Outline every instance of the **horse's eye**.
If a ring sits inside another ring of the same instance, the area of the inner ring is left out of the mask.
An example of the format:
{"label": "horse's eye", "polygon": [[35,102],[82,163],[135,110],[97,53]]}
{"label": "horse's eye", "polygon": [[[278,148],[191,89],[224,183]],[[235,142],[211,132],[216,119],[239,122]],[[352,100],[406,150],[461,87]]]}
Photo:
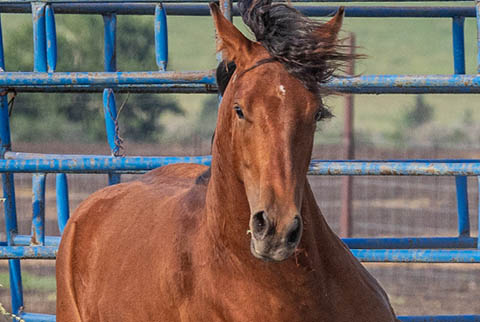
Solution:
{"label": "horse's eye", "polygon": [[234,109],[237,115],[240,119],[244,119],[245,117],[241,108],[238,104],[235,104],[234,107]]}
{"label": "horse's eye", "polygon": [[320,121],[324,119],[332,117],[332,116],[331,112],[324,108],[321,108],[316,112],[315,117],[315,121]]}

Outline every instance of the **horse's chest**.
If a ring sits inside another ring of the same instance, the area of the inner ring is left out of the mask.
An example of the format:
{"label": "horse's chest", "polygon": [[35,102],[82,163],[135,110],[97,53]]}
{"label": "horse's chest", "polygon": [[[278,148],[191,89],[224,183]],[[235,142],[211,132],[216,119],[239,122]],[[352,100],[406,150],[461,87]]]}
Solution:
{"label": "horse's chest", "polygon": [[[233,322],[270,321],[280,322],[287,321],[300,321],[304,322],[313,321],[327,321],[326,312],[322,312],[318,297],[315,293],[315,285],[308,285],[309,279],[301,278],[293,279],[289,281],[281,276],[254,276],[253,271],[251,275],[237,276],[217,274],[216,279],[195,298],[191,299],[194,304],[203,307],[201,321],[229,321]],[[194,320],[200,321],[198,314]]]}

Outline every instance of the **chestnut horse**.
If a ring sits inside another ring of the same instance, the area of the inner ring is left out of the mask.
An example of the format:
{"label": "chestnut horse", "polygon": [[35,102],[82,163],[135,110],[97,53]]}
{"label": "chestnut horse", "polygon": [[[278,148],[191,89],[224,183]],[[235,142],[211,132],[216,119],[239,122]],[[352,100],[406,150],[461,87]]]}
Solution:
{"label": "chestnut horse", "polygon": [[[321,101],[321,91],[311,84],[330,77],[333,68],[346,55],[340,54],[336,39],[342,20],[343,9],[327,23],[313,22],[285,4],[261,5],[262,16],[256,20],[254,6],[248,4],[245,20],[253,19],[252,26],[259,42],[248,41],[221,13],[217,5],[210,4],[217,32],[217,43],[227,62],[234,62],[235,70],[228,83],[221,103],[213,146],[211,167],[191,164],[179,164],[162,167],[147,173],[140,180],[111,186],[96,192],[80,205],[68,223],[61,242],[57,259],[57,322],[148,321],[168,322],[181,321],[204,322],[307,321],[390,322],[396,319],[386,294],[375,280],[327,225],[316,203],[306,176],[311,156],[316,123],[329,114]],[[315,45],[304,49],[316,62],[303,66],[311,70],[318,69],[318,75],[301,75],[302,61],[290,59],[293,54],[280,55],[273,41],[285,20],[296,24],[298,50],[308,35]],[[262,22],[269,35],[260,36]],[[280,19],[283,14],[296,20]]]}

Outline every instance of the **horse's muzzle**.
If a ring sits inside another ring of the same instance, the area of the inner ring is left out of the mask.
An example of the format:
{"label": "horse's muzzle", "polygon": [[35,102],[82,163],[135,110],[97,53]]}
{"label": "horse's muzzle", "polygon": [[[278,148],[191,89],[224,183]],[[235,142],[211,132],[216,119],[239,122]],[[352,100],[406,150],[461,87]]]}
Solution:
{"label": "horse's muzzle", "polygon": [[303,229],[303,225],[300,215],[294,215],[293,220],[282,229],[279,229],[264,210],[256,213],[251,217],[250,224],[252,234],[251,239],[251,253],[257,258],[267,261],[283,261],[293,254],[300,241]]}

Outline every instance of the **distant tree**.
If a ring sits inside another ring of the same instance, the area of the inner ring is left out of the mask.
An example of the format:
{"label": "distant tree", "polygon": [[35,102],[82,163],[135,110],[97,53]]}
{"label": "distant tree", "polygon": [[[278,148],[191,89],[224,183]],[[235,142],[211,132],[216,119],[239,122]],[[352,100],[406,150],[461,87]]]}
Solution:
{"label": "distant tree", "polygon": [[196,134],[200,136],[203,140],[204,139],[210,140],[215,130],[218,112],[219,99],[217,95],[211,95],[205,102],[202,107],[197,124],[198,124],[195,130]]}
{"label": "distant tree", "polygon": [[[102,94],[41,94],[18,94],[15,100],[12,118],[12,131],[15,139],[31,141],[49,139],[58,139],[82,141],[106,141],[102,102]],[[103,22],[101,16],[87,15],[56,15],[58,54],[57,71],[103,71]],[[153,17],[119,16],[117,20],[117,69],[125,71],[140,70],[156,70],[154,51]],[[158,94],[131,94],[119,116],[120,131],[125,138],[136,141],[154,141],[163,130],[157,118],[166,111],[181,113],[175,101],[167,96]],[[6,68],[11,71],[29,71],[33,70],[32,27],[26,20],[24,24],[20,22],[15,30],[4,29]],[[117,95],[117,110],[125,100],[125,95]],[[13,38],[8,31],[14,32]]]}
{"label": "distant tree", "polygon": [[415,128],[426,123],[427,123],[433,119],[433,107],[425,102],[423,95],[417,95],[415,99],[415,105],[410,108],[404,115],[404,120],[406,127],[411,128]]}

